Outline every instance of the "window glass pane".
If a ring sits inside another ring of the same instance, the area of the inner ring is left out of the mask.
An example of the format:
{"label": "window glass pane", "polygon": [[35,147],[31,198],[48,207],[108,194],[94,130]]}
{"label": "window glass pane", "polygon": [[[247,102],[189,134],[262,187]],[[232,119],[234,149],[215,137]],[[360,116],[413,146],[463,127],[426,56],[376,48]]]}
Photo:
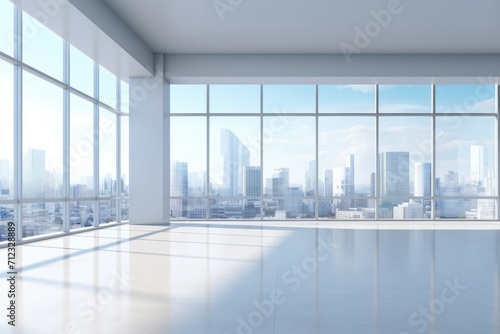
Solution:
{"label": "window glass pane", "polygon": [[375,85],[318,85],[318,106],[319,112],[332,113],[375,113]]}
{"label": "window glass pane", "polygon": [[184,219],[188,219],[190,220],[195,219],[199,219],[206,220],[206,216],[207,208],[206,210],[207,200],[203,198],[195,198],[183,199],[175,198],[170,200],[171,212],[171,217],[175,220]]}
{"label": "window glass pane", "polygon": [[121,119],[121,166],[121,192],[122,199],[121,206],[121,220],[125,221],[129,219],[129,200],[128,202],[129,194],[129,116],[122,116]]}
{"label": "window glass pane", "polygon": [[260,113],[260,85],[210,85],[210,113]]}
{"label": "window glass pane", "polygon": [[384,113],[431,113],[431,85],[379,85],[379,112]]}
{"label": "window glass pane", "polygon": [[14,14],[14,6],[12,2],[8,0],[0,0],[0,51],[5,53],[13,57],[14,51]]}
{"label": "window glass pane", "polygon": [[[206,144],[206,117],[171,117],[171,124],[170,140],[171,146],[171,177],[170,181],[171,189],[171,196],[178,197],[192,196],[197,197],[206,195],[206,172]],[[187,200],[171,200],[172,218],[178,218],[187,217],[190,215],[202,216],[206,209],[199,201],[191,205]],[[194,210],[191,214],[189,210]]]}
{"label": "window glass pane", "polygon": [[63,196],[63,108],[63,90],[25,71],[23,71],[23,173],[22,177],[23,183],[23,197],[28,198],[51,198]]}
{"label": "window glass pane", "polygon": [[94,202],[90,201],[78,201],[69,203],[70,217],[70,228],[71,230],[83,228],[88,227],[93,227],[94,221]]}
{"label": "window glass pane", "polygon": [[495,113],[495,108],[494,98],[495,94],[495,85],[435,85],[436,107],[436,112],[449,114],[456,113]]}
{"label": "window glass pane", "polygon": [[0,204],[0,242],[4,242],[8,240],[8,232],[9,234],[8,227],[8,222],[14,222],[14,210],[12,205]]}
{"label": "window glass pane", "polygon": [[256,117],[211,117],[210,122],[210,187],[212,196],[221,196],[225,197],[238,196],[260,196],[260,118]]}
{"label": "window glass pane", "polygon": [[263,109],[265,113],[315,113],[316,107],[316,85],[263,85]]}
{"label": "window glass pane", "polygon": [[210,219],[260,219],[260,202],[259,198],[247,199],[236,198],[232,200],[215,200],[217,199],[210,200]]}
{"label": "window glass pane", "polygon": [[[437,195],[442,197],[469,196],[493,196],[497,195],[496,182],[496,154],[498,147],[496,141],[496,117],[443,116],[436,119],[436,181],[435,190]],[[446,217],[452,215],[441,210],[441,216]]]}
{"label": "window glass pane", "polygon": [[31,203],[22,205],[22,215],[23,219],[22,224],[22,237],[27,238],[45,234],[51,234],[53,233],[62,232],[63,220],[65,219],[64,214],[64,204],[59,202],[51,202],[49,203]]}
{"label": "window glass pane", "polygon": [[99,173],[100,195],[101,197],[116,196],[116,184],[117,180],[116,175],[117,160],[116,149],[116,115],[106,109],[100,108],[99,113]]}
{"label": "window glass pane", "polygon": [[123,81],[120,81],[120,95],[121,93],[120,100],[120,111],[123,113],[129,113],[129,84]]}
{"label": "window glass pane", "polygon": [[23,12],[23,36],[22,40],[23,44],[23,61],[27,64],[61,81],[63,80],[63,51],[64,47],[63,39],[35,19]]}
{"label": "window glass pane", "polygon": [[496,200],[490,199],[479,199],[458,197],[455,199],[438,199],[436,202],[436,218],[443,219],[451,219],[456,220],[456,219],[479,220],[492,220],[496,219],[495,213],[496,209]]}
{"label": "window glass pane", "polygon": [[71,94],[70,101],[70,148],[69,152],[70,156],[70,197],[77,198],[90,197],[94,196],[94,173],[93,169],[94,161],[94,105],[90,102],[83,99],[75,95]]}
{"label": "window glass pane", "polygon": [[318,211],[319,217],[329,217],[334,218],[337,210],[340,217],[352,215],[348,213],[339,211],[363,211],[365,215],[374,214],[375,199],[367,199],[368,196],[375,197],[376,150],[375,145],[375,117],[330,117],[326,116],[319,119],[319,173],[318,178],[319,196],[330,198],[319,203]]}
{"label": "window glass pane", "polygon": [[80,51],[72,45],[70,47],[70,85],[74,88],[81,91],[89,96],[94,97],[94,64],[93,60]]}
{"label": "window glass pane", "polygon": [[14,144],[14,69],[12,65],[0,60],[0,124],[3,124],[0,134],[0,199],[10,199],[14,197],[13,188],[13,176]]}
{"label": "window glass pane", "polygon": [[117,80],[116,76],[102,66],[99,66],[99,100],[104,103],[113,108],[117,108]]}
{"label": "window glass pane", "polygon": [[390,218],[391,211],[394,219],[422,219],[431,217],[431,210],[429,198],[411,198],[415,196],[430,196],[432,144],[432,129],[430,117],[380,117],[379,143],[380,147],[379,162],[380,175],[379,180],[380,203],[379,210],[384,218]]}
{"label": "window glass pane", "polygon": [[170,113],[207,113],[207,91],[206,85],[170,85]]}
{"label": "window glass pane", "polygon": [[263,131],[264,155],[263,167],[264,166],[265,193],[273,197],[273,200],[264,202],[264,210],[266,214],[270,212],[271,217],[278,218],[285,216],[291,218],[308,218],[314,215],[314,200],[305,200],[303,196],[315,196],[315,183],[310,180],[315,180],[315,171],[316,167],[315,156],[315,117],[303,117],[279,115],[264,117]]}
{"label": "window glass pane", "polygon": [[99,202],[99,225],[111,223],[116,223],[116,204],[116,200],[102,200],[100,201]]}

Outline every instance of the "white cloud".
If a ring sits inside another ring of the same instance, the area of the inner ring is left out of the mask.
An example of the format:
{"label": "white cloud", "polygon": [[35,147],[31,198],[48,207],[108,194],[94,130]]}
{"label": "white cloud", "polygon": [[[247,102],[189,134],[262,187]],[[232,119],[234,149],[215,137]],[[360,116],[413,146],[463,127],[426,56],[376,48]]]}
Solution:
{"label": "white cloud", "polygon": [[472,112],[483,113],[491,113],[495,111],[495,103],[493,98],[491,98],[486,100],[480,101],[471,106],[471,110]]}
{"label": "white cloud", "polygon": [[388,113],[412,113],[425,112],[429,113],[431,111],[430,106],[426,106],[414,104],[391,104],[389,105],[383,106],[383,108],[381,108],[381,112]]}
{"label": "white cloud", "polygon": [[340,85],[339,88],[344,89],[350,89],[357,92],[366,93],[373,93],[375,90],[375,86],[373,85]]}

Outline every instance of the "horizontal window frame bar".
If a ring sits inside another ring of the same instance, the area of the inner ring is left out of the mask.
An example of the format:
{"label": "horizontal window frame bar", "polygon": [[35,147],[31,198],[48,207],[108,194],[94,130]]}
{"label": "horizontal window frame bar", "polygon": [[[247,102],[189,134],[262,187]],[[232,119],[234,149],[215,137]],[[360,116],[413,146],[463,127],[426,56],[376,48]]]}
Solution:
{"label": "horizontal window frame bar", "polygon": [[210,113],[171,113],[169,117],[245,117],[267,117],[286,116],[290,117],[294,116],[301,117],[356,117],[435,117],[493,117],[498,118],[498,113],[377,113],[373,113],[296,113],[216,113],[218,114]]}

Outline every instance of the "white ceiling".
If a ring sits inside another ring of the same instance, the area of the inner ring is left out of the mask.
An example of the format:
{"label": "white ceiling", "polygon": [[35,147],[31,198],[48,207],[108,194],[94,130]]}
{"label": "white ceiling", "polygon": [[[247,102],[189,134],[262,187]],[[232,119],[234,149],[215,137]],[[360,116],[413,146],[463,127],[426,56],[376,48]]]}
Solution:
{"label": "white ceiling", "polygon": [[[339,45],[344,42],[354,46],[355,26],[364,30],[367,23],[374,21],[371,11],[385,10],[398,0],[236,0],[216,0],[225,4],[233,3],[232,10],[224,13],[222,21],[214,6],[214,0],[104,0],[146,44],[153,52],[166,53],[192,53],[196,54],[217,53],[267,53],[304,53],[308,54],[343,53]],[[399,54],[418,53],[456,53],[469,54],[500,53],[500,0],[400,0],[400,13],[393,15],[389,24],[371,39],[368,45],[360,48],[360,53],[394,53]]]}

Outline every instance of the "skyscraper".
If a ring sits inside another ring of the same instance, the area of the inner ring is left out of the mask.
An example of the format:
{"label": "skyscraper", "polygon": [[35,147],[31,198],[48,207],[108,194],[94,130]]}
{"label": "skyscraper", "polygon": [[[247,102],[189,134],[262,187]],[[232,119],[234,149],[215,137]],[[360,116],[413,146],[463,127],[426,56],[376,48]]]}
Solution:
{"label": "skyscraper", "polygon": [[380,174],[380,195],[384,203],[393,205],[405,202],[408,202],[409,196],[409,185],[410,181],[409,176],[409,152],[384,152],[379,154]]}
{"label": "skyscraper", "polygon": [[353,154],[349,154],[344,161],[345,175],[345,196],[352,197],[355,195],[355,171],[354,156]]}
{"label": "skyscraper", "polygon": [[343,196],[345,193],[345,169],[342,167],[335,167],[332,172],[333,195],[334,196]]}
{"label": "skyscraper", "polygon": [[[370,194],[369,192],[370,197],[375,197],[376,195],[376,176],[374,172],[373,171],[370,175]],[[374,208],[376,205],[376,199],[373,199],[373,198],[369,200],[369,206],[370,208]]]}
{"label": "skyscraper", "polygon": [[471,184],[477,185],[481,184],[484,178],[485,174],[485,151],[483,145],[470,145],[470,180]]}
{"label": "skyscraper", "polygon": [[260,166],[247,166],[244,170],[244,179],[245,179],[243,192],[245,196],[250,197],[256,196],[260,196],[261,180],[261,170]]}
{"label": "skyscraper", "polygon": [[45,164],[45,151],[37,149],[28,149],[23,156],[23,196],[28,197],[37,198],[41,197],[45,197],[46,171]]}
{"label": "skyscraper", "polygon": [[284,208],[289,218],[295,218],[300,216],[303,212],[303,203],[302,196],[304,195],[302,190],[298,187],[288,187],[284,192],[285,199],[284,200]]}
{"label": "skyscraper", "polygon": [[272,182],[272,195],[275,196],[283,196],[286,189],[288,189],[289,185],[289,169],[287,168],[277,168],[279,169],[274,169],[273,173]]}
{"label": "skyscraper", "polygon": [[[272,179],[272,195],[278,197],[284,196],[286,191],[289,187],[289,168],[277,168],[279,169],[274,169]],[[279,208],[282,210],[284,209],[284,199],[278,199]]]}
{"label": "skyscraper", "polygon": [[305,196],[315,196],[316,182],[316,161],[314,160],[309,160],[307,164],[307,166],[305,178]]}
{"label": "skyscraper", "polygon": [[495,162],[494,164],[495,154],[493,148],[488,146],[478,145],[470,145],[470,181],[471,185],[475,185],[482,188],[479,191],[487,195],[494,195],[495,181]]}
{"label": "skyscraper", "polygon": [[[185,162],[173,161],[171,171],[171,197],[188,197],[188,164]],[[173,217],[187,217],[187,199],[171,199],[171,208]]]}
{"label": "skyscraper", "polygon": [[375,174],[373,171],[370,175],[370,196],[372,197],[376,196],[376,179]]}
{"label": "skyscraper", "polygon": [[414,196],[425,197],[431,196],[431,163],[415,163],[414,166]]}
{"label": "skyscraper", "polygon": [[324,193],[325,197],[332,197],[333,195],[333,169],[326,169],[324,173]]}
{"label": "skyscraper", "polygon": [[243,194],[243,177],[245,167],[249,166],[250,156],[250,150],[235,136],[233,132],[228,129],[221,129],[220,136],[221,154],[223,158],[223,195],[236,196]]}
{"label": "skyscraper", "polygon": [[352,198],[355,196],[354,183],[355,185],[354,172],[354,154],[349,154],[345,159],[342,167],[335,167],[333,170],[333,195],[345,197],[345,199],[335,201],[338,208],[348,208],[352,206],[356,201]]}

